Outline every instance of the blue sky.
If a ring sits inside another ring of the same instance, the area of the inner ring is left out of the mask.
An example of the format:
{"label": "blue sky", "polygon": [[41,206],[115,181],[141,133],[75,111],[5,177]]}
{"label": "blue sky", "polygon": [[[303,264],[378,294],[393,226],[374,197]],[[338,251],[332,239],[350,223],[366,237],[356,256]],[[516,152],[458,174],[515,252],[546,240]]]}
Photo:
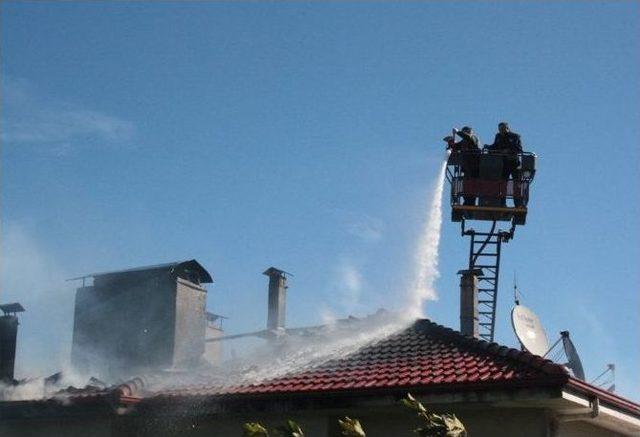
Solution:
{"label": "blue sky", "polygon": [[[596,377],[609,361],[617,364],[618,393],[640,400],[638,202],[640,94],[639,6],[637,2],[327,3],[61,3],[4,1],[2,7],[2,301],[20,300],[28,308],[22,319],[18,373],[53,370],[69,351],[74,285],[63,278],[101,271],[196,257],[217,279],[210,288],[208,310],[229,316],[227,332],[262,329],[266,318],[266,278],[260,273],[272,264],[293,273],[288,300],[289,325],[319,323],[328,316],[362,315],[396,305],[413,272],[413,254],[443,152],[441,139],[452,126],[472,125],[485,142],[491,142],[498,121],[507,120],[539,158],[539,172],[533,188],[528,222],[504,248],[496,340],[515,347],[509,319],[512,277],[516,271],[524,303],[538,312],[551,337],[568,328],[582,356],[588,377]],[[429,317],[442,324],[458,327],[458,270],[465,267],[468,243],[459,236],[459,225],[444,221],[440,257],[439,299],[424,306]]]}

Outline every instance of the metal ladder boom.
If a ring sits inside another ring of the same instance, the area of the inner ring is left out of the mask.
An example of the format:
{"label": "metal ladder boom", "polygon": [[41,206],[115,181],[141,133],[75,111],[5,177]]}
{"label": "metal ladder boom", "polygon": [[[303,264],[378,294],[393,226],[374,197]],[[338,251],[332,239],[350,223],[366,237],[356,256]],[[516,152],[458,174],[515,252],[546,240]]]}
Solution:
{"label": "metal ladder boom", "polygon": [[492,342],[494,338],[496,313],[498,289],[501,245],[505,236],[503,231],[496,231],[496,222],[494,221],[490,232],[478,232],[471,230],[464,232],[471,237],[469,256],[469,270],[482,269],[483,276],[478,277],[479,336],[483,339]]}

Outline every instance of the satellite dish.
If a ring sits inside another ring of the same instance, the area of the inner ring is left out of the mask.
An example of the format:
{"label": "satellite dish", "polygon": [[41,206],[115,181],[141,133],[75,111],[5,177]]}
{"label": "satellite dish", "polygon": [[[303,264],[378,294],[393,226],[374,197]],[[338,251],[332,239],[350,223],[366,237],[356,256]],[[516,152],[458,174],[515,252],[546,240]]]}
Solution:
{"label": "satellite dish", "polygon": [[576,378],[583,380],[585,380],[585,376],[582,364],[576,349],[574,345],[569,336],[569,331],[562,331],[561,334],[563,343],[563,347],[568,360],[566,365],[573,373]]}
{"label": "satellite dish", "polygon": [[516,305],[513,309],[511,314],[512,324],[515,334],[523,347],[528,351],[533,354],[541,356],[545,356],[549,349],[549,342],[545,331],[538,317],[533,311],[522,305]]}

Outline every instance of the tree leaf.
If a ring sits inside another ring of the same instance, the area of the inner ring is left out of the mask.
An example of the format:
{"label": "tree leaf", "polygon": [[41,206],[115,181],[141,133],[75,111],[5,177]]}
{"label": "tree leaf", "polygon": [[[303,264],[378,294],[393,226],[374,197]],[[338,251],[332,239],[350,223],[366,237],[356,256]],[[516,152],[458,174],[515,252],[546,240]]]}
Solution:
{"label": "tree leaf", "polygon": [[343,418],[345,419],[339,419],[338,422],[342,431],[342,435],[350,437],[367,437],[360,423],[357,419],[352,419],[348,417]]}
{"label": "tree leaf", "polygon": [[266,428],[261,424],[257,422],[248,422],[243,425],[243,436],[248,437],[268,437],[269,434]]}
{"label": "tree leaf", "polygon": [[439,414],[429,413],[424,406],[409,393],[406,398],[402,399],[402,404],[411,409],[417,412],[418,416],[424,421],[424,426],[414,429],[414,433],[422,437],[466,437],[467,433],[465,428],[461,421],[453,414]]}
{"label": "tree leaf", "polygon": [[285,425],[279,427],[275,430],[278,435],[285,437],[304,437],[304,433],[298,424],[294,420],[288,419]]}
{"label": "tree leaf", "polygon": [[409,408],[414,410],[420,414],[422,413],[426,413],[426,410],[422,404],[418,401],[409,393],[408,392],[406,398],[402,399],[401,401],[403,405]]}

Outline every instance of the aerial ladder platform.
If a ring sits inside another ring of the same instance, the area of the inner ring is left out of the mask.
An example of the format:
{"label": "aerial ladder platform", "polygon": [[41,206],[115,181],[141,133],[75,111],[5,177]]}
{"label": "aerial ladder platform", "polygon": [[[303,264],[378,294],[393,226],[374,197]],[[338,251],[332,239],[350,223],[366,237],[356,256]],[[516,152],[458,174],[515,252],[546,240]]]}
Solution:
{"label": "aerial ladder platform", "polygon": [[[503,168],[507,155],[484,150],[482,151],[452,151],[447,162],[446,178],[450,185],[451,221],[461,223],[461,235],[470,238],[468,270],[477,272],[478,292],[479,336],[486,341],[494,341],[502,243],[512,240],[517,226],[525,225],[528,211],[529,190],[536,172],[536,154],[524,152],[517,154],[518,167],[510,177],[505,178]],[[464,174],[469,167],[472,162],[474,166],[473,174]],[[473,221],[478,230],[468,226]],[[514,159],[513,155],[509,155],[509,159]]]}

